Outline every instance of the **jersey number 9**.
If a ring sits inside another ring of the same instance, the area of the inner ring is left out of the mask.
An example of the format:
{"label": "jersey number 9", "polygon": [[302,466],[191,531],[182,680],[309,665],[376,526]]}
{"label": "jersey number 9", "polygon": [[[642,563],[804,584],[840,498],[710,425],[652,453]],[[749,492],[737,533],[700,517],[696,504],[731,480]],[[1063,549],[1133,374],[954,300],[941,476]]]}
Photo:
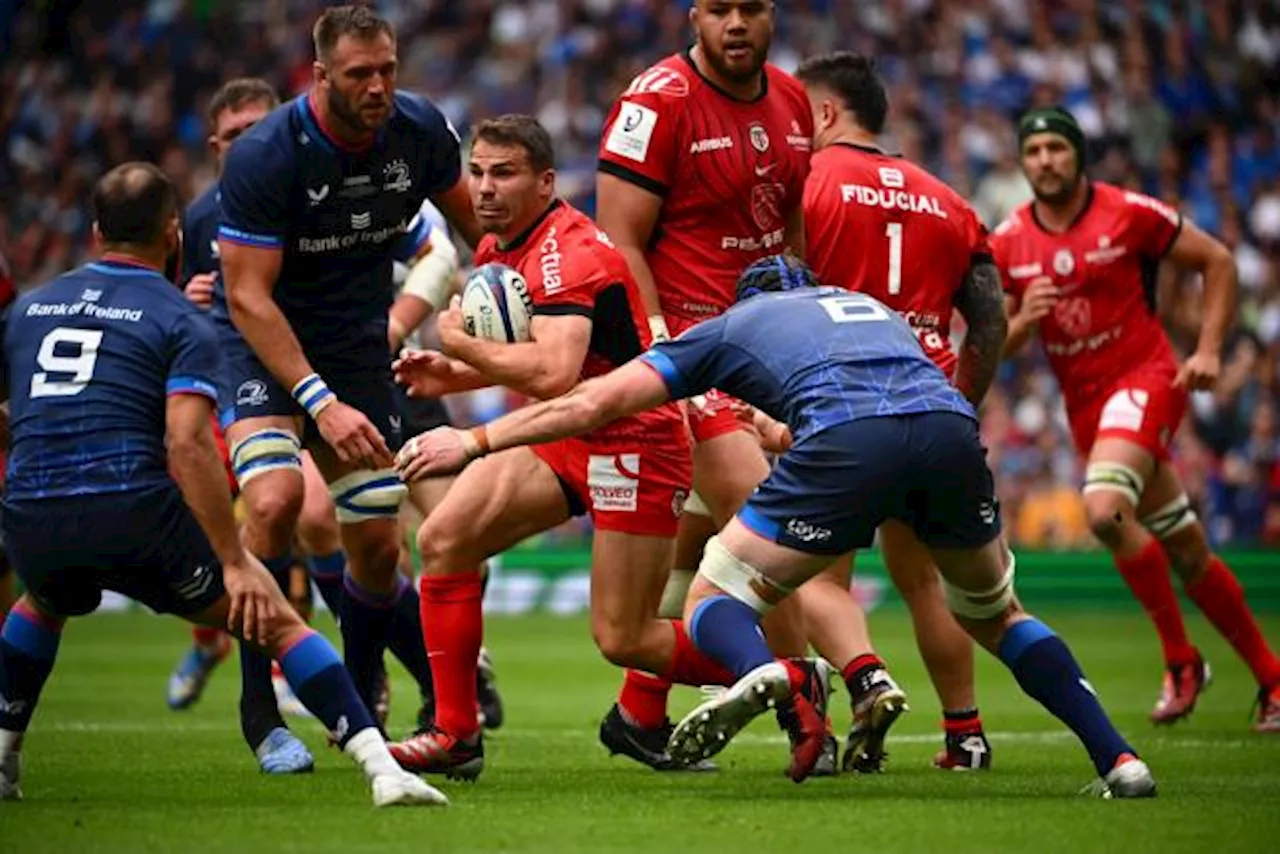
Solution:
{"label": "jersey number 9", "polygon": [[[92,378],[103,334],[102,330],[93,330],[59,327],[50,331],[43,339],[36,358],[38,364],[43,370],[32,374],[30,398],[74,396],[82,392]],[[59,380],[49,380],[49,374],[69,374],[71,378]],[[62,344],[64,352],[74,349],[76,355],[59,355],[54,352]]]}

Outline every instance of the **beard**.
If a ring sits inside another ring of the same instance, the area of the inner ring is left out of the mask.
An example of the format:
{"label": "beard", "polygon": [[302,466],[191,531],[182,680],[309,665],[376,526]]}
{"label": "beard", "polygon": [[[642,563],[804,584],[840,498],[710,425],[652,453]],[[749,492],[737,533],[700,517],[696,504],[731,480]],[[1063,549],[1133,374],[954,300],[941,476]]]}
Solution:
{"label": "beard", "polygon": [[1037,184],[1033,184],[1032,189],[1037,199],[1049,205],[1060,205],[1069,200],[1075,192],[1080,182],[1080,175],[1069,178],[1061,178],[1055,187],[1043,189]]}
{"label": "beard", "polygon": [[366,121],[358,107],[348,102],[336,88],[330,88],[327,103],[330,113],[351,129],[360,132],[371,132],[381,126],[382,122],[370,124]]}
{"label": "beard", "polygon": [[736,83],[749,83],[756,79],[763,69],[768,55],[770,45],[768,39],[762,47],[752,49],[752,62],[747,70],[731,67],[723,51],[709,48],[709,41],[701,41],[703,49],[703,56],[716,74],[727,80]]}

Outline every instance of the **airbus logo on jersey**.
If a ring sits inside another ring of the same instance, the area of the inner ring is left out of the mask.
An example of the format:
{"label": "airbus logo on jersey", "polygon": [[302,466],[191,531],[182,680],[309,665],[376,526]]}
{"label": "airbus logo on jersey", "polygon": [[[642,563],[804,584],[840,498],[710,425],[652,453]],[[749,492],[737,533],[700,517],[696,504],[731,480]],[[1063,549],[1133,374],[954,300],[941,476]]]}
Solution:
{"label": "airbus logo on jersey", "polygon": [[396,159],[384,167],[384,182],[383,189],[392,192],[406,192],[412,187],[412,181],[409,176],[409,167],[403,159]]}
{"label": "airbus logo on jersey", "polygon": [[928,214],[944,220],[949,219],[947,212],[942,208],[938,199],[932,196],[920,195],[899,189],[886,189],[857,184],[841,184],[842,201],[846,203],[855,202],[860,205],[885,209]]}
{"label": "airbus logo on jersey", "polygon": [[767,133],[762,124],[754,123],[749,127],[748,136],[752,146],[758,153],[764,153],[768,151],[770,145],[770,141]]}
{"label": "airbus logo on jersey", "polygon": [[329,190],[329,185],[325,184],[318,190],[307,188],[306,190],[309,200],[310,206],[314,207],[318,205],[328,196]]}
{"label": "airbus logo on jersey", "polygon": [[692,143],[690,147],[690,154],[698,154],[720,150],[725,150],[733,148],[733,141],[731,137],[720,137],[697,140]]}

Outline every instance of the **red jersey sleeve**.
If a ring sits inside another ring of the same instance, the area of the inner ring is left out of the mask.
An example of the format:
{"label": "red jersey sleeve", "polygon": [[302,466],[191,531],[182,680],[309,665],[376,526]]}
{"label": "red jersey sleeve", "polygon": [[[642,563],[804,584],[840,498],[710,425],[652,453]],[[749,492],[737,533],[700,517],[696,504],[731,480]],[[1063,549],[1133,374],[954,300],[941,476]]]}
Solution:
{"label": "red jersey sleeve", "polygon": [[679,110],[673,108],[680,102],[665,93],[640,90],[624,94],[615,104],[605,123],[599,153],[599,171],[619,177],[658,195],[665,195],[675,182],[679,162],[678,125]]}
{"label": "red jersey sleeve", "polygon": [[1159,200],[1138,192],[1125,191],[1123,197],[1128,213],[1124,237],[1128,245],[1141,255],[1153,259],[1160,259],[1169,251],[1181,231],[1182,219],[1180,213]]}
{"label": "red jersey sleeve", "polygon": [[590,249],[575,238],[572,242],[565,239],[561,245],[544,246],[537,264],[533,266],[530,291],[534,306],[534,314],[547,316],[568,315],[592,316],[598,293],[607,284],[602,266],[597,264]]}

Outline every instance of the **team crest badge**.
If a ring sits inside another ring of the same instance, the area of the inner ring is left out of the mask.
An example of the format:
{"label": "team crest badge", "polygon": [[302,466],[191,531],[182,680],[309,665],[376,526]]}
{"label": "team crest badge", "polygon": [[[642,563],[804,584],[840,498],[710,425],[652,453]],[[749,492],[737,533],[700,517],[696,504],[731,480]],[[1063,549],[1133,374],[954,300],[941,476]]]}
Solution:
{"label": "team crest badge", "polygon": [[763,183],[754,185],[751,192],[751,212],[753,220],[757,227],[763,231],[771,230],[779,225],[782,220],[782,205],[785,194],[785,188],[779,183]]}
{"label": "team crest badge", "polygon": [[1061,249],[1054,255],[1053,262],[1053,268],[1056,273],[1062,276],[1070,275],[1075,270],[1075,261],[1071,252],[1066,249]]}
{"label": "team crest badge", "polygon": [[1082,297],[1073,297],[1060,300],[1054,307],[1053,313],[1055,321],[1066,334],[1074,338],[1081,338],[1087,335],[1091,329],[1091,310],[1088,300]]}
{"label": "team crest badge", "polygon": [[765,153],[769,148],[770,143],[768,135],[762,124],[752,124],[749,128],[749,136],[750,142],[753,148],[760,153]]}
{"label": "team crest badge", "polygon": [[673,491],[672,506],[673,517],[679,518],[683,512],[685,504],[688,498],[688,492],[682,489],[678,489]]}
{"label": "team crest badge", "polygon": [[402,159],[396,159],[385,166],[383,171],[384,183],[384,190],[395,192],[406,192],[412,185],[412,181],[409,175],[409,169],[407,163]]}

